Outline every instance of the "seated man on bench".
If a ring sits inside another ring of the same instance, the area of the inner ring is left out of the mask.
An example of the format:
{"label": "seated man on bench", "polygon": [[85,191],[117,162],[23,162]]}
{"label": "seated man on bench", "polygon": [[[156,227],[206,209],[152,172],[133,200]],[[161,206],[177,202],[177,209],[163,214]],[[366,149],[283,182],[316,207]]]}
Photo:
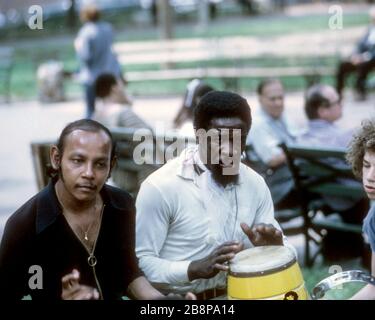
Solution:
{"label": "seated man on bench", "polygon": [[257,90],[260,107],[254,117],[253,126],[247,138],[247,144],[253,146],[254,151],[261,161],[261,165],[256,170],[264,176],[266,183],[270,189],[275,206],[275,209],[283,209],[293,207],[295,204],[296,198],[294,194],[294,185],[292,176],[286,164],[286,156],[283,151],[279,146],[280,143],[290,144],[294,143],[298,132],[291,122],[284,113],[284,89],[280,80],[270,78],[259,83]]}
{"label": "seated man on bench", "polygon": [[[305,110],[308,121],[308,130],[302,135],[297,138],[297,144],[303,146],[311,147],[334,148],[346,148],[351,140],[353,134],[353,130],[340,127],[335,122],[342,117],[342,105],[338,93],[332,86],[320,84],[317,84],[309,88],[306,94],[305,101]],[[359,224],[361,223],[368,209],[368,205],[367,200],[361,197],[357,198],[335,197],[331,196],[321,195],[325,204],[324,213],[338,213],[345,222]],[[361,250],[363,246],[362,236],[358,234],[349,234],[331,230],[323,240],[323,252],[327,258],[332,255],[336,256],[338,252],[338,248],[347,248],[339,253],[341,257],[345,253],[357,255]],[[337,166],[344,167],[348,166],[344,161],[340,162],[336,159],[332,166]],[[348,183],[353,183],[353,180],[339,179],[343,184]]]}

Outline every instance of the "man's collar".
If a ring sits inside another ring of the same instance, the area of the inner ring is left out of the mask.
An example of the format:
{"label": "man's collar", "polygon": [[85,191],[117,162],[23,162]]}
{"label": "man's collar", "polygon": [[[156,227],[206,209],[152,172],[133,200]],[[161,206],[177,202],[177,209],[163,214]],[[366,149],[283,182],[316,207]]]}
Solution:
{"label": "man's collar", "polygon": [[62,210],[59,203],[55,191],[54,184],[51,180],[48,185],[40,192],[37,203],[36,229],[36,233],[39,234],[44,230],[50,225],[55,222],[58,217],[62,212]]}
{"label": "man's collar", "polygon": [[272,117],[269,113],[266,112],[262,106],[260,106],[259,111],[258,111],[261,116],[262,117],[268,120],[269,121],[275,122],[276,121],[283,121],[284,119],[284,112],[277,118]]}
{"label": "man's collar", "polygon": [[[39,234],[40,233],[56,221],[58,217],[62,214],[62,209],[56,195],[54,184],[51,180],[48,185],[40,192],[37,203],[36,229],[36,233]],[[105,184],[100,192],[104,203],[108,208],[108,206],[112,207],[117,210],[125,210],[130,203],[124,198],[122,193],[117,195],[117,192],[108,192],[112,187]]]}
{"label": "man's collar", "polygon": [[[178,159],[177,159],[179,166],[178,165],[177,175],[183,178],[188,180],[195,181],[195,179],[206,171],[209,170],[206,165],[204,165],[199,155],[199,149],[198,144],[197,146],[189,147],[184,150],[183,151]],[[243,164],[240,162],[239,175],[238,180],[236,184],[239,185],[243,183],[243,174],[241,174],[243,167],[242,169]]]}
{"label": "man's collar", "polygon": [[198,146],[194,146],[192,147],[188,147],[181,152],[180,156],[175,160],[178,162],[177,175],[184,179],[190,180],[194,181],[196,176],[196,168],[195,168],[197,165],[195,159],[195,155],[198,151]]}

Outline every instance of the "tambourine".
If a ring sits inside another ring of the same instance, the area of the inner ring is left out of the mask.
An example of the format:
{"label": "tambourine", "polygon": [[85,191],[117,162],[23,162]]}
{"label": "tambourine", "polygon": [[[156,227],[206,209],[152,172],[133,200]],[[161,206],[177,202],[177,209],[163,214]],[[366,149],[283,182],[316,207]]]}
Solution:
{"label": "tambourine", "polygon": [[346,271],[338,273],[328,277],[321,281],[313,288],[311,297],[314,300],[323,298],[326,292],[338,286],[346,283],[355,282],[370,284],[375,286],[375,278],[369,275],[362,271],[358,270],[352,270],[350,271]]}

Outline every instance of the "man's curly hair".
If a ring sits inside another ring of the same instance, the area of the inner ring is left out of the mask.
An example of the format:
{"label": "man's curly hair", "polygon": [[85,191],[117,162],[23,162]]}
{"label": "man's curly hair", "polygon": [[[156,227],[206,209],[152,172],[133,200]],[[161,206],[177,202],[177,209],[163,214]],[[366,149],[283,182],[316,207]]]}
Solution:
{"label": "man's curly hair", "polygon": [[363,159],[366,151],[370,151],[375,152],[375,119],[363,121],[360,129],[356,133],[350,143],[346,157],[347,161],[352,167],[353,172],[356,177],[362,178]]}

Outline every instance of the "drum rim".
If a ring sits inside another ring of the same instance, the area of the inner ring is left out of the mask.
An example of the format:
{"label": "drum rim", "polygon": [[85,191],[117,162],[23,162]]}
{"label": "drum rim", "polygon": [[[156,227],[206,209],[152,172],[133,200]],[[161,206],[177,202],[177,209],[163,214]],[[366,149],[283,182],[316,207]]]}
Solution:
{"label": "drum rim", "polygon": [[241,278],[264,276],[276,273],[276,272],[281,271],[287,269],[293,265],[298,262],[297,261],[295,257],[293,259],[285,264],[281,265],[282,266],[275,267],[265,271],[247,272],[237,272],[230,270],[228,272],[230,276]]}

